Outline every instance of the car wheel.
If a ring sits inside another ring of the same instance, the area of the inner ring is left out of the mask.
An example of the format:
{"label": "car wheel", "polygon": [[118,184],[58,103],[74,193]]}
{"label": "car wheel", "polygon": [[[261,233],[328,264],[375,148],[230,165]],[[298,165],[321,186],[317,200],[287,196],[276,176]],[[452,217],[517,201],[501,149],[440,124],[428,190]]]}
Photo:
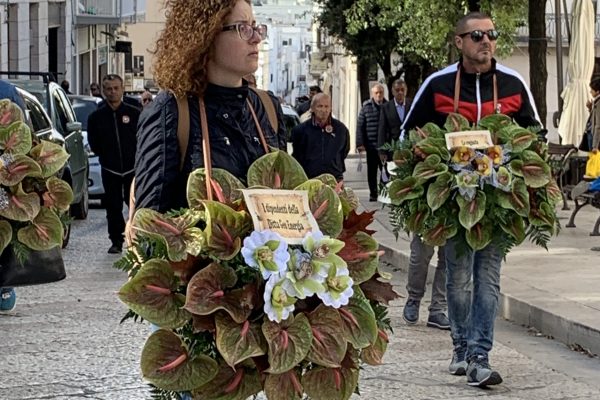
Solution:
{"label": "car wheel", "polygon": [[82,220],[87,218],[89,209],[89,195],[87,183],[82,193],[80,201],[78,203],[71,206],[71,215],[76,219]]}

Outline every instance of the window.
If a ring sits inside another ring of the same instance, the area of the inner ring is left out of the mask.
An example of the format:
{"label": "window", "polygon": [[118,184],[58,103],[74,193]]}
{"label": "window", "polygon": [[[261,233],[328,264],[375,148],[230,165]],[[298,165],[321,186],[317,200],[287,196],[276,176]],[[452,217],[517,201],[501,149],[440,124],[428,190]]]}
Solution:
{"label": "window", "polygon": [[62,94],[59,90],[55,90],[52,94],[53,99],[55,104],[55,110],[54,108],[56,123],[56,129],[64,136],[68,136],[67,123],[75,120],[71,113],[70,106],[67,102],[69,101]]}
{"label": "window", "polygon": [[48,120],[41,107],[36,103],[27,98],[24,98],[27,110],[29,111],[29,116],[34,133],[37,134],[43,131],[50,129],[51,127],[50,121]]}

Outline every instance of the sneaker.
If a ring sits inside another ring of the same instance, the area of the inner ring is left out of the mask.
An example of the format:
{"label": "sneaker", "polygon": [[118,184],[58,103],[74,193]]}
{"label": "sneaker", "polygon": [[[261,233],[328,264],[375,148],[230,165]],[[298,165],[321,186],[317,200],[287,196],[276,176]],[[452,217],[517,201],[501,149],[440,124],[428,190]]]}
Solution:
{"label": "sneaker", "polygon": [[466,359],[466,348],[460,347],[453,351],[453,356],[450,364],[448,369],[450,373],[454,375],[461,376],[466,375],[466,371],[468,366]]}
{"label": "sneaker", "polygon": [[16,306],[16,294],[14,288],[2,288],[0,292],[0,313],[13,311]]}
{"label": "sneaker", "polygon": [[483,387],[500,384],[503,381],[499,373],[491,369],[489,365],[487,356],[482,355],[478,355],[473,358],[470,361],[466,371],[468,385],[473,386]]}
{"label": "sneaker", "polygon": [[450,330],[450,324],[449,320],[445,314],[443,313],[439,313],[435,314],[430,314],[427,322],[427,326],[430,327],[439,329],[444,330]]}
{"label": "sneaker", "polygon": [[376,202],[377,200],[377,196],[370,196],[369,198],[369,202]]}
{"label": "sneaker", "polygon": [[111,254],[118,254],[122,253],[122,246],[120,245],[116,245],[114,244],[109,248],[108,253]]}
{"label": "sneaker", "polygon": [[403,319],[409,324],[417,324],[419,317],[419,313],[420,301],[409,298],[406,303],[404,307],[403,315]]}

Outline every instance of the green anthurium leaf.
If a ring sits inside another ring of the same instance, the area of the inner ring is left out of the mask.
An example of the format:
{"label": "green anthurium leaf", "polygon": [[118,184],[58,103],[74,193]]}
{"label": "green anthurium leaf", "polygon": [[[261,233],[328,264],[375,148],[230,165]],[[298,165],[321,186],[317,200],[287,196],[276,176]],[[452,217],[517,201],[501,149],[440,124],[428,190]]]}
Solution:
{"label": "green anthurium leaf", "polygon": [[370,365],[377,366],[383,364],[383,357],[386,351],[389,340],[387,335],[383,330],[378,330],[377,337],[375,343],[371,345],[366,348],[362,349],[360,356],[361,360],[366,363]]}
{"label": "green anthurium leaf", "polygon": [[359,231],[352,236],[343,238],[345,244],[338,254],[346,263],[351,277],[355,285],[368,281],[374,275],[377,270],[379,262],[379,256],[377,251],[379,246],[376,240],[370,235],[364,232]]}
{"label": "green anthurium leaf", "polygon": [[476,224],[466,231],[465,234],[466,241],[473,250],[480,250],[486,247],[492,241],[493,225],[490,221],[481,222]]}
{"label": "green anthurium leaf", "polygon": [[266,354],[267,344],[265,339],[261,331],[260,325],[256,323],[251,323],[247,320],[240,324],[236,323],[227,313],[217,313],[215,318],[216,326],[216,345],[221,355],[229,366],[233,368],[240,362],[249,358],[261,356]]}
{"label": "green anthurium leaf", "polygon": [[[241,189],[245,188],[242,182],[233,175],[227,171],[222,169],[214,168],[212,171],[212,182],[211,186],[214,200],[224,204],[231,205],[238,203],[243,200],[243,195]],[[187,198],[189,207],[193,209],[201,209],[204,200],[207,200],[206,179],[206,175],[204,167],[193,171],[189,176],[187,184]]]}
{"label": "green anthurium leaf", "polygon": [[517,126],[511,130],[512,138],[510,142],[512,149],[512,153],[519,153],[526,149],[530,147],[532,143],[538,139],[536,134],[526,129]]}
{"label": "green anthurium leaf", "polygon": [[25,155],[30,151],[32,146],[32,137],[30,129],[26,123],[20,121],[16,121],[6,127],[0,127],[0,149],[9,154],[18,155],[16,154]]}
{"label": "green anthurium leaf", "polygon": [[0,216],[12,220],[25,222],[26,221],[32,221],[38,214],[41,208],[39,195],[36,193],[25,193],[20,184],[13,188],[12,192],[5,194],[8,198],[8,203],[6,207],[0,208]]}
{"label": "green anthurium leaf", "polygon": [[527,217],[529,213],[530,206],[529,199],[529,194],[525,182],[521,179],[514,179],[511,190],[510,192],[497,191],[497,203],[503,208],[516,211],[520,216]]}
{"label": "green anthurium leaf", "polygon": [[323,234],[333,237],[337,237],[341,233],[343,226],[343,222],[344,216],[340,199],[333,189],[319,180],[311,179],[296,187],[295,190],[304,190],[308,191],[309,207],[319,227]]}
{"label": "green anthurium leaf", "polygon": [[56,174],[60,170],[62,169],[69,157],[69,155],[63,147],[57,144],[48,141],[42,140],[40,144],[36,145],[30,152],[31,157],[38,163],[42,171],[42,177],[46,178]]}
{"label": "green anthurium leaf", "polygon": [[211,255],[222,260],[230,260],[238,254],[242,245],[242,238],[246,236],[252,228],[252,221],[248,213],[244,211],[235,211],[227,205],[214,201],[204,201],[206,223],[206,227],[204,232],[206,237],[208,250]]}
{"label": "green anthurium leaf", "polygon": [[521,243],[525,240],[526,235],[525,228],[525,223],[523,217],[515,213],[511,217],[506,223],[501,223],[500,225],[503,231],[512,236],[515,240],[517,245]]}
{"label": "green anthurium leaf", "polygon": [[444,129],[448,132],[452,132],[465,131],[470,129],[470,124],[468,120],[460,114],[456,113],[449,113],[446,121],[444,125]]}
{"label": "green anthurium leaf", "polygon": [[173,332],[163,329],[159,329],[148,338],[142,351],[141,362],[141,367],[143,378],[161,389],[173,391],[189,391],[212,381],[219,371],[218,363],[208,356],[201,354],[195,354],[193,360],[181,339]]}
{"label": "green anthurium leaf", "polygon": [[375,342],[377,334],[377,324],[374,312],[367,299],[356,290],[355,293],[349,300],[349,304],[338,309],[340,315],[343,323],[344,335],[354,348],[359,349],[365,348]]}
{"label": "green anthurium leaf", "polygon": [[393,180],[389,188],[389,196],[392,204],[397,205],[401,204],[404,201],[422,197],[424,192],[424,188],[420,180],[416,178],[411,176],[403,179],[399,179]]}
{"label": "green anthurium leaf", "polygon": [[31,158],[25,155],[16,154],[18,155],[3,155],[0,159],[0,184],[7,186],[13,186],[19,183],[27,176],[39,176],[41,172],[40,166]]}
{"label": "green anthurium leaf", "polygon": [[12,240],[13,232],[11,224],[8,221],[4,220],[0,220],[0,253],[2,253],[10,243]]}
{"label": "green anthurium leaf", "polygon": [[410,208],[411,212],[406,224],[406,228],[411,232],[420,233],[424,229],[426,220],[431,216],[431,210],[427,203],[423,202],[415,202],[410,204]]}
{"label": "green anthurium leaf", "polygon": [[150,209],[139,209],[135,213],[133,221],[133,228],[138,231],[155,238],[164,242],[167,248],[168,256],[171,261],[182,261],[186,259],[188,254],[195,256],[199,255],[205,244],[205,238],[201,229],[194,226],[202,219],[202,213],[194,210],[189,210],[184,214],[175,218],[167,217],[162,214]]}
{"label": "green anthurium leaf", "polygon": [[409,140],[411,144],[415,144],[422,140],[423,140],[429,137],[429,133],[425,131],[418,127],[409,132]]}
{"label": "green anthurium leaf", "polygon": [[283,151],[275,151],[262,156],[251,165],[248,171],[248,186],[265,186],[270,188],[283,189],[294,189],[303,183],[308,179],[300,164],[290,155]]}
{"label": "green anthurium leaf", "polygon": [[318,367],[309,371],[303,376],[302,385],[305,391],[311,400],[348,400],[352,395],[358,382],[359,370],[354,368],[326,368]]}
{"label": "green anthurium leaf", "polygon": [[512,119],[508,116],[504,114],[498,114],[494,113],[484,117],[480,120],[478,124],[479,128],[484,128],[488,130],[493,134],[494,134],[504,127],[513,124]]}
{"label": "green anthurium leaf", "polygon": [[313,337],[312,344],[306,359],[316,364],[327,367],[335,368],[340,367],[346,353],[347,347],[347,342],[343,335],[340,334],[340,329],[342,322],[339,312],[335,309],[321,304],[312,312],[308,316],[309,322]]}
{"label": "green anthurium leaf", "polygon": [[24,117],[23,112],[19,106],[15,103],[8,99],[2,99],[0,102],[0,126],[5,127],[12,125],[15,122],[25,121]]}
{"label": "green anthurium leaf", "polygon": [[538,208],[531,208],[529,215],[529,222],[533,225],[542,227],[544,226],[549,227],[553,230],[556,223],[557,216],[555,210],[553,206],[546,202],[541,202]]}
{"label": "green anthurium leaf", "polygon": [[510,162],[510,166],[511,170],[515,175],[523,177],[527,186],[537,188],[547,185],[552,180],[550,166],[535,152],[528,150],[524,150],[522,153],[522,160],[514,160]]}
{"label": "green anthurium leaf", "polygon": [[412,151],[408,149],[399,149],[401,150],[396,150],[393,154],[393,161],[398,167],[402,167],[413,162],[413,160],[414,156]]}
{"label": "green anthurium leaf", "polygon": [[450,153],[446,147],[446,143],[444,137],[437,138],[431,137],[422,140],[417,143],[416,146],[422,153],[428,156],[433,155],[437,155],[443,160],[448,161],[450,158]]}
{"label": "green anthurium leaf", "polygon": [[463,227],[468,230],[481,220],[485,214],[486,206],[486,194],[482,191],[478,190],[475,196],[471,201],[467,200],[462,196],[457,196],[456,199],[460,209],[459,216],[459,221]]}
{"label": "green anthurium leaf", "polygon": [[425,161],[419,162],[415,167],[412,174],[414,178],[421,180],[426,180],[443,174],[448,172],[448,165],[441,163],[441,158],[436,154],[432,154],[425,159]]}
{"label": "green anthurium leaf", "polygon": [[432,229],[426,230],[423,234],[423,241],[428,245],[436,247],[443,246],[447,240],[455,236],[458,230],[456,225],[449,223],[438,223]]}
{"label": "green anthurium leaf", "polygon": [[450,196],[452,189],[452,185],[454,182],[454,177],[451,173],[447,172],[438,176],[435,181],[429,187],[427,193],[427,203],[431,209],[432,212],[436,210],[443,205]]}
{"label": "green anthurium leaf", "polygon": [[337,181],[333,175],[326,173],[318,176],[312,179],[318,180],[322,182],[333,189],[334,189],[338,186],[338,182]]}
{"label": "green anthurium leaf", "polygon": [[267,374],[267,375],[264,385],[264,390],[266,395],[269,400],[302,400],[304,392],[300,382],[301,372],[295,369],[279,374]]}
{"label": "green anthurium leaf", "polygon": [[20,229],[17,233],[17,237],[19,241],[34,250],[48,250],[56,246],[62,246],[63,238],[63,226],[58,216],[51,210],[43,206],[38,214],[30,224]]}
{"label": "green anthurium leaf", "polygon": [[427,133],[428,137],[433,138],[440,138],[445,140],[445,131],[436,124],[431,122],[429,122],[422,127],[421,130]]}
{"label": "green anthurium leaf", "polygon": [[313,339],[311,327],[305,314],[300,313],[295,316],[291,315],[288,319],[278,323],[267,320],[262,324],[262,331],[268,343],[269,349],[268,354],[269,368],[266,372],[273,374],[280,374],[289,371],[300,363],[307,355]]}
{"label": "green anthurium leaf", "polygon": [[205,400],[246,400],[252,396],[258,394],[262,389],[262,387],[259,373],[254,366],[246,366],[244,363],[236,366],[235,370],[226,365],[221,366],[216,377],[210,382],[192,391],[193,398]]}
{"label": "green anthurium leaf", "polygon": [[555,204],[561,201],[562,201],[562,193],[556,181],[557,180],[552,179],[551,180],[546,186],[546,191],[548,198],[548,199],[551,204]]}
{"label": "green anthurium leaf", "polygon": [[341,203],[344,217],[347,217],[352,211],[357,209],[359,205],[359,199],[355,192],[354,192],[352,188],[345,186],[342,190],[338,195]]}
{"label": "green anthurium leaf", "polygon": [[44,206],[57,209],[64,212],[68,211],[73,200],[73,193],[69,184],[61,179],[53,176],[46,181],[47,192],[43,193]]}
{"label": "green anthurium leaf", "polygon": [[144,264],[134,277],[129,280],[120,290],[118,294],[120,300],[136,313],[146,320],[160,327],[173,329],[181,327],[192,318],[191,314],[182,307],[185,301],[185,296],[176,292],[179,283],[168,261],[160,259],[151,259]]}
{"label": "green anthurium leaf", "polygon": [[218,310],[225,310],[233,319],[237,323],[243,323],[248,318],[258,301],[256,286],[252,284],[247,285],[241,288],[225,292],[225,290],[234,286],[237,281],[237,276],[234,270],[230,267],[213,263],[195,274],[187,285],[186,302],[184,308],[193,314],[200,315],[208,315],[213,313]]}

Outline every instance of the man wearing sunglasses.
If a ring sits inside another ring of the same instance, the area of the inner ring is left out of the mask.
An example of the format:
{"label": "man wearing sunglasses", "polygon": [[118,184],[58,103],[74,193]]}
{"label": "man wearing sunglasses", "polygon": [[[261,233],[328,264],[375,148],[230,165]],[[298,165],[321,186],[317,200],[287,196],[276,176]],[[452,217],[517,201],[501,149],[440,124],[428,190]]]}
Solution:
{"label": "man wearing sunglasses", "polygon": [[[455,30],[455,44],[462,54],[460,61],[433,74],[427,78],[416,95],[411,109],[402,127],[404,137],[410,130],[432,121],[442,127],[449,113],[459,113],[475,125],[481,118],[494,113],[507,114],[523,127],[543,126],[539,119],[531,93],[523,79],[518,73],[496,62],[494,55],[499,35],[490,17],[477,11],[468,14],[458,21]],[[460,246],[455,239],[450,239],[445,246],[445,255],[447,267],[447,278],[446,282],[448,309],[454,350],[449,372],[455,375],[466,375],[468,385],[483,387],[502,383],[502,377],[489,366],[488,355],[492,348],[494,326],[498,305],[500,273],[502,254],[493,243],[478,251],[471,251]],[[422,243],[419,237],[415,236],[410,249],[420,249],[420,253],[427,255],[433,254],[432,248]]]}

